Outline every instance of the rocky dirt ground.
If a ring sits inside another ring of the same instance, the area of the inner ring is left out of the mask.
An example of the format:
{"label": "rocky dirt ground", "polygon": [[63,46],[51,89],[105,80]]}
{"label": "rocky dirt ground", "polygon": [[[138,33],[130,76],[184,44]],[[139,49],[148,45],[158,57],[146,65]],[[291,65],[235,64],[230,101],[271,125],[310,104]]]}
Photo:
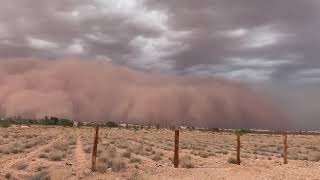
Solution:
{"label": "rocky dirt ground", "polygon": [[30,127],[20,127],[0,128],[0,179],[28,179],[32,180],[43,179],[126,179],[203,179],[320,179],[320,136],[314,135],[288,135],[288,150],[289,164],[283,164],[282,154],[283,148],[283,139],[281,135],[245,134],[241,136],[241,166],[235,164],[236,135],[230,133],[193,131],[184,130],[180,131],[180,165],[178,169],[173,168],[172,162],[174,142],[174,132],[167,130],[148,129],[100,128],[97,163],[97,172],[90,172],[94,130],[94,128],[72,128],[36,126]]}

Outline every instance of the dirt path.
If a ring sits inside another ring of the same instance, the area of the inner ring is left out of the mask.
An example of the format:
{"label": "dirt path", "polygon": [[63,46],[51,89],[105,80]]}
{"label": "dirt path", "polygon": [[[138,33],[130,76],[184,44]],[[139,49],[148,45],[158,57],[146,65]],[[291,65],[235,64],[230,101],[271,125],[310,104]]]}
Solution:
{"label": "dirt path", "polygon": [[32,151],[28,153],[22,154],[18,154],[18,155],[5,160],[0,162],[0,174],[1,174],[5,173],[9,171],[11,167],[23,161],[26,162],[30,162],[34,157],[45,149],[51,146],[56,142],[60,140],[62,137],[63,136],[59,136],[55,141],[52,141],[49,143],[39,147]]}
{"label": "dirt path", "polygon": [[90,172],[89,165],[86,159],[85,154],[83,150],[83,147],[79,132],[77,129],[77,142],[75,150],[75,162],[76,162],[75,166],[73,170],[76,175],[77,180],[78,179],[81,179],[87,176]]}

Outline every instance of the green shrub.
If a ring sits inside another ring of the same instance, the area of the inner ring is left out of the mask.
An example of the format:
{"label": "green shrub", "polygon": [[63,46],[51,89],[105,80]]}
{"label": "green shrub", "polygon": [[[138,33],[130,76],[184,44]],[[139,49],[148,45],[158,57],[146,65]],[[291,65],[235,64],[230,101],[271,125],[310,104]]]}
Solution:
{"label": "green shrub", "polygon": [[7,121],[0,121],[0,128],[6,128],[10,127],[10,123]]}

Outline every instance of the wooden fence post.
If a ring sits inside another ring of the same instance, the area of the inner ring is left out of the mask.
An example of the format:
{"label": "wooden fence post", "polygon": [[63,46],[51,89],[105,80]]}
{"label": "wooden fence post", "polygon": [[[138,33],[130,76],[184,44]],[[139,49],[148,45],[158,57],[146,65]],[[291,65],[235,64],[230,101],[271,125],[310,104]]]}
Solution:
{"label": "wooden fence post", "polygon": [[96,169],[96,165],[97,151],[98,140],[99,130],[99,125],[96,125],[95,130],[94,142],[93,146],[92,157],[92,165],[91,169],[93,173]]}
{"label": "wooden fence post", "polygon": [[284,164],[288,164],[287,155],[288,155],[287,148],[288,150],[287,138],[287,134],[286,131],[283,135],[284,139],[284,150],[283,154]]}
{"label": "wooden fence post", "polygon": [[176,129],[175,132],[175,139],[174,154],[174,168],[178,168],[179,164],[179,130]]}
{"label": "wooden fence post", "polygon": [[237,133],[237,163],[239,166],[241,162],[240,157],[240,145],[241,147],[240,140],[240,133]]}

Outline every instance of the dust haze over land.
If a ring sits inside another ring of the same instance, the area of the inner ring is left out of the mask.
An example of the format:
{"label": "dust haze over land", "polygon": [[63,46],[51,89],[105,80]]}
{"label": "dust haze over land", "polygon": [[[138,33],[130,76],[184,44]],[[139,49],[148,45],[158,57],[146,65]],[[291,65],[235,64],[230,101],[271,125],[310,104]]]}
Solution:
{"label": "dust haze over land", "polygon": [[221,79],[192,77],[188,76],[163,75],[155,73],[140,72],[108,63],[103,62],[65,59],[52,61],[48,60],[22,59],[18,60],[0,60],[0,114],[7,116],[18,116],[34,118],[42,118],[47,115],[70,118],[79,121],[106,121],[110,120],[123,123],[155,124],[170,125],[182,125],[204,127],[239,128],[259,128],[278,129],[285,128],[287,124],[286,118],[273,104],[269,96],[254,91],[244,84]]}

